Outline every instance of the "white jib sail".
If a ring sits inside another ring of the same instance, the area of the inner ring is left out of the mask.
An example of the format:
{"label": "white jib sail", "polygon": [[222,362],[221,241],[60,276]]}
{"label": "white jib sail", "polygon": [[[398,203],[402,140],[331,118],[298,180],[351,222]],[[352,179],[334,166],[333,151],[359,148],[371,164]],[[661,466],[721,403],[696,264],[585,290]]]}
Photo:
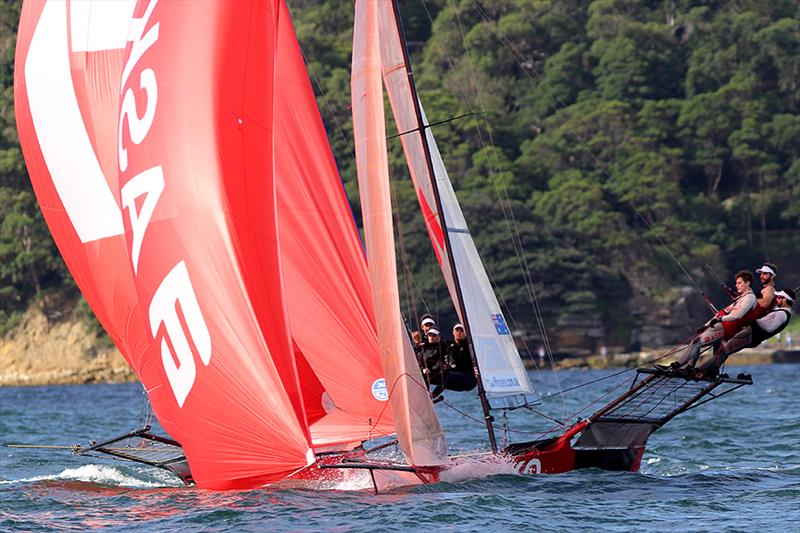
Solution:
{"label": "white jib sail", "polygon": [[[444,238],[444,226],[449,237],[457,276],[463,298],[463,304],[484,386],[490,396],[498,397],[534,392],[532,387],[459,205],[431,130],[425,126],[434,177],[430,175],[414,102],[414,95],[391,2],[375,2],[380,5],[379,16],[381,31],[381,58],[383,78],[398,131],[404,133],[400,138],[432,245],[435,251],[452,299],[462,321],[458,295]],[[438,212],[434,192],[433,177],[438,188],[443,213]]]}
{"label": "white jib sail", "polygon": [[[426,128],[429,149],[450,242],[457,277],[461,285],[462,297],[485,390],[491,396],[502,396],[521,393],[532,393],[533,389],[504,316],[501,310],[482,261],[473,240],[454,191],[432,132],[430,128]],[[424,122],[428,123],[423,109],[422,113]]]}

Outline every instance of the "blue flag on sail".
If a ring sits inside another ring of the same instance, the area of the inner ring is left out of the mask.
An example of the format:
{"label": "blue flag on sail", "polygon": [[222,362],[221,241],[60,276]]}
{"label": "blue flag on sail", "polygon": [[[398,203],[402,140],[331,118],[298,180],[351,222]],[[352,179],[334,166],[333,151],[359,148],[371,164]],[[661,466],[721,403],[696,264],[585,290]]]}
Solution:
{"label": "blue flag on sail", "polygon": [[510,332],[504,318],[502,314],[494,314],[490,316],[492,316],[492,320],[494,324],[496,331],[500,335],[509,335]]}

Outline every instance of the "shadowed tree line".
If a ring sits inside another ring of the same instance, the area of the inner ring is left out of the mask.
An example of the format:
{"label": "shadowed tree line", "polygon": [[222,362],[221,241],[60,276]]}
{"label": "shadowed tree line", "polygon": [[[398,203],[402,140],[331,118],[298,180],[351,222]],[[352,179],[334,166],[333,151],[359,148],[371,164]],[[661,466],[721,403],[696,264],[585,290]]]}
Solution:
{"label": "shadowed tree line", "polygon": [[[538,329],[532,301],[535,294],[547,327],[554,330],[588,318],[601,324],[604,343],[629,344],[634,306],[657,307],[674,298],[675,286],[691,284],[678,263],[720,304],[725,301],[707,265],[721,278],[770,258],[783,268],[778,280],[800,284],[796,257],[800,236],[800,8],[794,0],[751,1],[625,0],[404,0],[400,7],[421,99],[431,122],[446,121],[433,129],[479,250],[501,298],[517,325],[533,335]],[[19,4],[0,2],[0,332],[32,301],[71,281],[43,223],[24,169],[13,118],[13,51]],[[356,218],[360,217],[352,143],[349,74],[352,34],[352,10],[348,1],[288,0],[329,135]],[[454,318],[424,230],[398,139],[390,141],[404,311],[413,316],[428,307],[446,320]]]}

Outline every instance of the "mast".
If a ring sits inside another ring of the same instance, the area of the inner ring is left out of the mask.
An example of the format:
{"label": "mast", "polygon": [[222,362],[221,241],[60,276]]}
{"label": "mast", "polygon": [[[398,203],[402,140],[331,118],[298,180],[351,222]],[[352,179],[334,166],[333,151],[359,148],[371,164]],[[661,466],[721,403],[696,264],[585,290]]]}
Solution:
{"label": "mast", "polygon": [[493,426],[493,419],[483,383],[477,358],[474,349],[472,334],[467,313],[464,307],[464,300],[460,281],[458,277],[447,224],[433,165],[426,130],[414,80],[405,36],[402,30],[402,24],[397,1],[392,0],[392,4],[395,21],[395,25],[400,41],[415,113],[419,126],[418,131],[420,135],[428,172],[431,177],[432,190],[443,231],[443,236],[457,297],[457,302],[462,320],[466,329],[468,345],[476,377],[478,391],[491,448],[493,452],[497,454],[497,444]]}

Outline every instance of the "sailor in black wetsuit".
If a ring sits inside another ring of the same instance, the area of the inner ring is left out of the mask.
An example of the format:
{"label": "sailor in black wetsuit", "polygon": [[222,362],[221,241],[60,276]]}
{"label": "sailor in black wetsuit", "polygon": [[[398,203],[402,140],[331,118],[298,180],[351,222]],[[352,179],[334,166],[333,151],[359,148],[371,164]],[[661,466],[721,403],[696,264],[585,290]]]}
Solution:
{"label": "sailor in black wetsuit", "polygon": [[[466,391],[474,389],[477,385],[466,335],[463,325],[457,324],[454,328],[454,340],[443,350],[436,353],[444,353],[444,363],[442,376],[437,380],[431,379],[430,383],[435,386],[430,396],[435,399],[446,389],[456,391]],[[442,342],[441,347],[446,346]]]}
{"label": "sailor in black wetsuit", "polygon": [[448,349],[451,362],[450,368],[446,374],[445,379],[445,389],[457,391],[468,391],[474,389],[477,385],[474,370],[466,333],[464,326],[460,323],[453,326],[453,340],[449,345]]}
{"label": "sailor in black wetsuit", "polygon": [[447,347],[441,339],[438,329],[432,327],[427,330],[427,340],[422,344],[421,349],[417,354],[417,360],[427,385],[435,385],[436,389],[443,388],[445,371],[449,366],[450,359],[447,351]]}
{"label": "sailor in black wetsuit", "polygon": [[719,369],[725,362],[729,356],[743,349],[757,346],[767,339],[772,337],[783,331],[790,322],[795,295],[794,291],[790,289],[784,289],[774,293],[775,304],[773,308],[750,325],[744,328],[731,339],[722,343],[711,358],[698,367],[697,371],[706,376],[716,375]]}

